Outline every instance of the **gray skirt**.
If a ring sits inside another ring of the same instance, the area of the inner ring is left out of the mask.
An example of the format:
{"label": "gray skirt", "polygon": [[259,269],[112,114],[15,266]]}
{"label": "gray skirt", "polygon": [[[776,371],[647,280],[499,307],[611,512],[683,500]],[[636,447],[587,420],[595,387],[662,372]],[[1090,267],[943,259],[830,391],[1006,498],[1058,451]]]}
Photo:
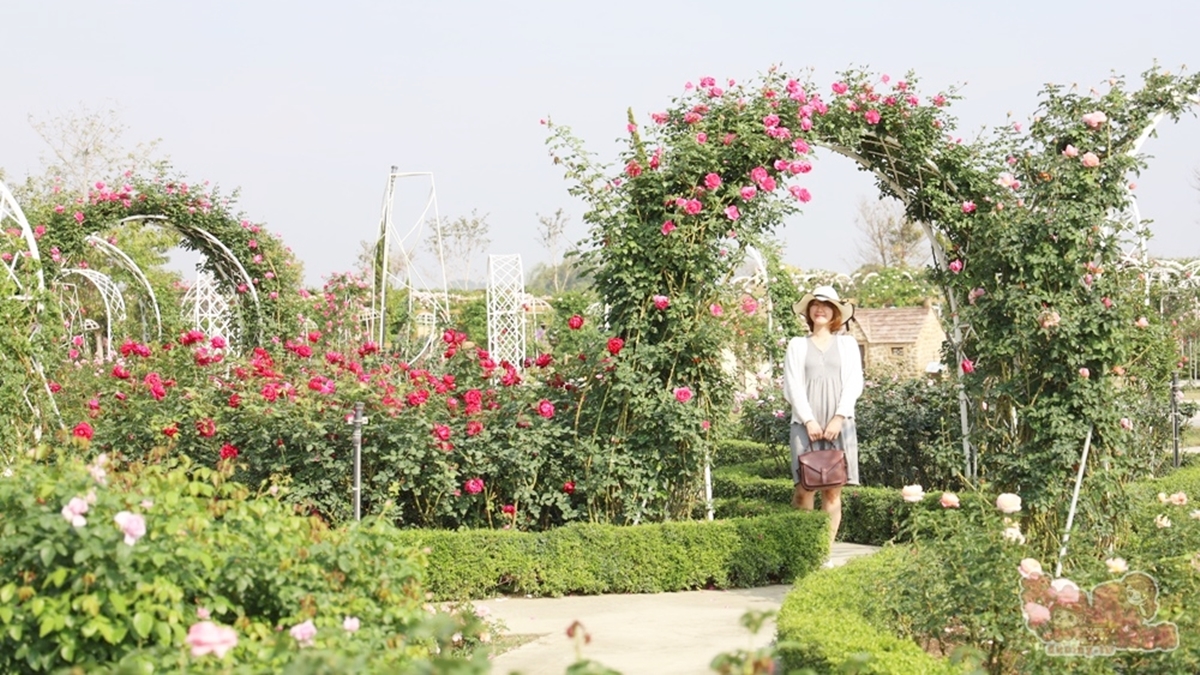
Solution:
{"label": "gray skirt", "polygon": [[841,432],[835,440],[831,442],[822,441],[814,448],[803,425],[793,422],[790,426],[790,432],[791,470],[794,484],[799,484],[799,455],[816,450],[840,449],[844,452],[847,465],[848,485],[859,485],[858,455],[857,450],[856,431],[853,418],[844,420]]}

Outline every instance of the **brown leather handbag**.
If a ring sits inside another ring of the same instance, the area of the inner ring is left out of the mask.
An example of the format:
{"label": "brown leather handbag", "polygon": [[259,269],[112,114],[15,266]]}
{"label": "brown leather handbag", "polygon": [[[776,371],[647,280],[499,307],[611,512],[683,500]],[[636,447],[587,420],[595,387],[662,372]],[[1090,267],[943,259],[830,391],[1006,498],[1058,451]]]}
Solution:
{"label": "brown leather handbag", "polygon": [[832,448],[823,450],[815,449],[809,452],[798,455],[800,485],[806,490],[815,491],[844,486],[848,480],[848,470],[843,450]]}

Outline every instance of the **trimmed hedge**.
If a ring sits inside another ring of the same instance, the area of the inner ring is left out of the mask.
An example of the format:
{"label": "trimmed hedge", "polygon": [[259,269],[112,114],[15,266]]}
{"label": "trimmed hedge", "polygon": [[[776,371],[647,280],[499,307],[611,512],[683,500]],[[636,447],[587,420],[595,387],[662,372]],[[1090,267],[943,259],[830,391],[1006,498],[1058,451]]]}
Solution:
{"label": "trimmed hedge", "polygon": [[551,596],[574,594],[666,592],[700,588],[754,587],[773,583],[787,583],[816,569],[828,555],[827,520],[823,513],[788,512],[760,517],[623,526],[577,523],[542,532],[479,530],[450,531],[408,530],[397,532],[400,543],[430,548],[426,585],[438,600],[480,599],[506,593]]}
{"label": "trimmed hedge", "polygon": [[769,460],[778,464],[786,473],[789,460],[788,451],[786,445],[774,446],[753,441],[738,439],[725,439],[717,443],[716,450],[714,454],[714,466],[722,467],[750,463],[765,460]]}
{"label": "trimmed hedge", "polygon": [[855,668],[852,672],[897,675],[935,675],[965,673],[966,669],[929,655],[910,639],[898,636],[889,622],[890,609],[884,604],[891,588],[903,583],[906,577],[921,573],[907,549],[900,547],[887,547],[872,555],[853,559],[840,568],[822,571],[799,580],[786,597],[777,620],[778,649],[784,672],[807,668],[821,673],[844,672],[841,668]]}
{"label": "trimmed hedge", "polygon": [[[760,477],[767,465],[761,461],[720,468],[713,472],[713,486],[716,513],[720,517],[751,515],[790,510],[794,488],[790,477],[768,478]],[[901,531],[907,510],[898,489],[850,486],[843,489],[843,515],[838,540],[855,543],[876,545],[897,539]]]}

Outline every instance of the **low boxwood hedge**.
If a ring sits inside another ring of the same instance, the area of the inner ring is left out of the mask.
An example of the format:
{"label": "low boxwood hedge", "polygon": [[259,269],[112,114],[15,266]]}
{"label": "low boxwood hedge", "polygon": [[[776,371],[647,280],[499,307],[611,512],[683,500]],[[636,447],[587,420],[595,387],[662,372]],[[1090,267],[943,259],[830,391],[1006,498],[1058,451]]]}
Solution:
{"label": "low boxwood hedge", "polygon": [[408,530],[396,533],[403,544],[429,548],[426,585],[438,600],[478,599],[508,593],[541,596],[606,593],[644,593],[706,588],[749,587],[789,582],[817,568],[828,554],[828,521],[822,513],[785,512],[761,517],[623,526],[577,523],[542,532],[479,530],[450,531]]}
{"label": "low boxwood hedge", "polygon": [[937,675],[966,672],[964,668],[928,654],[912,640],[897,635],[889,622],[891,611],[886,604],[890,588],[903,583],[906,576],[920,574],[908,550],[901,547],[885,547],[879,553],[851,560],[844,566],[801,578],[786,597],[777,620],[778,652],[785,672],[806,668],[819,673],[837,672],[884,673],[891,675]]}

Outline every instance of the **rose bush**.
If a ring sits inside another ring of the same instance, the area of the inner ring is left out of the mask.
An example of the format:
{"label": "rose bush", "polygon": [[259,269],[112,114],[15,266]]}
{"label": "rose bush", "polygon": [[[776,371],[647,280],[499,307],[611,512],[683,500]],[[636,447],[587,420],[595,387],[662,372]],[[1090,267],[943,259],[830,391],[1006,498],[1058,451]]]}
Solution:
{"label": "rose bush", "polygon": [[[57,672],[70,666],[97,673],[117,664],[141,673],[149,665],[166,670],[196,672],[241,672],[286,669],[292,664],[334,658],[357,663],[364,672],[397,672],[432,659],[439,646],[451,649],[450,633],[478,634],[480,622],[434,615],[426,608],[422,583],[424,555],[389,540],[390,525],[378,520],[333,531],[314,518],[297,515],[280,500],[228,480],[228,472],[192,466],[184,469],[122,464],[101,454],[87,464],[59,453],[41,463],[22,463],[0,481],[0,669],[7,673]],[[303,641],[285,629],[304,625]],[[303,643],[311,643],[317,655],[306,656]]]}

